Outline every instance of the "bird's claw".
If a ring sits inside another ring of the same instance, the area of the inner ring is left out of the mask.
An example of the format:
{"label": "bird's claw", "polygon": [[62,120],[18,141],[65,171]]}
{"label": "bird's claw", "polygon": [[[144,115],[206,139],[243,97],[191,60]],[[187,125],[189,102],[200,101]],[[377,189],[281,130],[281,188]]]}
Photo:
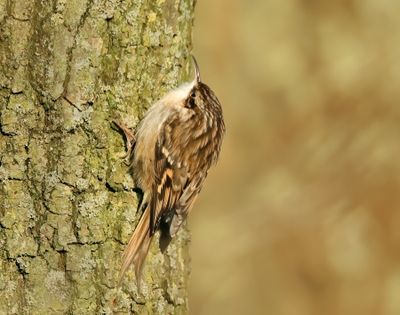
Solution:
{"label": "bird's claw", "polygon": [[113,120],[113,122],[116,126],[118,129],[122,131],[126,140],[126,142],[127,152],[120,157],[124,159],[124,163],[128,165],[130,164],[130,159],[136,140],[136,138],[132,130],[122,123],[119,122],[115,120]]}

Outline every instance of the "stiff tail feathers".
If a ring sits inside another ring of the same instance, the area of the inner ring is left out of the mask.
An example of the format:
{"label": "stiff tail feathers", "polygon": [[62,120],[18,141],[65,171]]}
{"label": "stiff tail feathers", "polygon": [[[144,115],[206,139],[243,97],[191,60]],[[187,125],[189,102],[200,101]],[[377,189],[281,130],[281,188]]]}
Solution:
{"label": "stiff tail feathers", "polygon": [[137,226],[134,231],[126,248],[123,255],[122,260],[122,265],[119,278],[119,286],[121,283],[124,275],[133,262],[134,265],[136,280],[139,286],[141,273],[145,259],[149,250],[151,244],[152,236],[150,233],[150,210],[148,206],[144,211],[144,212]]}

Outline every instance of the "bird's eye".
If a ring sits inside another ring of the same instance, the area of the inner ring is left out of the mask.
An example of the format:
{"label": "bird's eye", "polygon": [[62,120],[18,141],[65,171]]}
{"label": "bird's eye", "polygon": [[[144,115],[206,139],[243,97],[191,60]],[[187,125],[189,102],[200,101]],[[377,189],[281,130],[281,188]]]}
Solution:
{"label": "bird's eye", "polygon": [[191,97],[190,96],[187,100],[186,105],[187,108],[194,108],[196,106],[195,101],[195,99]]}
{"label": "bird's eye", "polygon": [[193,90],[190,94],[188,100],[187,98],[186,107],[188,108],[192,108],[196,106],[195,99],[196,94]]}

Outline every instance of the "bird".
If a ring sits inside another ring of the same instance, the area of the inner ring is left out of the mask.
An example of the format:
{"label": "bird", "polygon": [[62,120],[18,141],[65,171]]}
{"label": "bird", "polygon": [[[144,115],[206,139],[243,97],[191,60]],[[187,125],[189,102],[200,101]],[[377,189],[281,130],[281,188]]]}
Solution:
{"label": "bird", "polygon": [[114,121],[118,128],[122,130],[126,138],[129,170],[133,177],[135,186],[141,190],[143,194],[141,204],[139,208],[143,213],[123,253],[119,280],[120,284],[124,275],[133,262],[136,280],[139,284],[141,272],[155,232],[160,231],[160,249],[164,251],[189,214],[202,188],[210,167],[216,164],[218,160],[225,132],[225,126],[221,104],[212,89],[201,80],[198,64],[194,56],[192,56],[194,67],[194,79],[190,82],[184,83],[175,89],[167,93],[148,109],[134,132],[118,121]]}

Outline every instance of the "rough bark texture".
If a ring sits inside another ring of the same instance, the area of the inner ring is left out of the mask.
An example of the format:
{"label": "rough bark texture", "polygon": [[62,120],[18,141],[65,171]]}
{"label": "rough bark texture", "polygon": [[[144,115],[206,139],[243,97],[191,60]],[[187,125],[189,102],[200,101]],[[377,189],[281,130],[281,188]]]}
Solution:
{"label": "rough bark texture", "polygon": [[155,240],[147,260],[140,294],[137,289],[132,272],[128,273],[121,289],[115,287],[123,250],[140,215],[136,213],[138,196],[132,191],[133,181],[120,157],[125,150],[122,135],[112,128],[111,119],[120,118],[130,127],[135,126],[146,108],[165,92],[181,83],[189,70],[194,0],[162,0],[154,1],[123,0],[0,0],[0,289],[0,314],[181,314],[187,311],[186,282],[188,271],[187,243],[189,238],[188,233],[184,228],[172,243],[165,255],[160,254]]}

